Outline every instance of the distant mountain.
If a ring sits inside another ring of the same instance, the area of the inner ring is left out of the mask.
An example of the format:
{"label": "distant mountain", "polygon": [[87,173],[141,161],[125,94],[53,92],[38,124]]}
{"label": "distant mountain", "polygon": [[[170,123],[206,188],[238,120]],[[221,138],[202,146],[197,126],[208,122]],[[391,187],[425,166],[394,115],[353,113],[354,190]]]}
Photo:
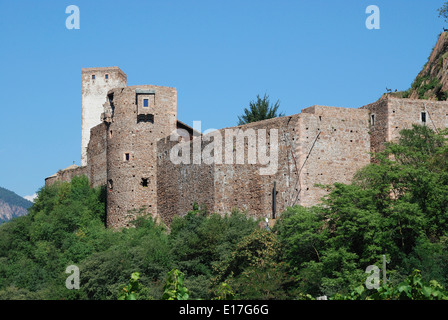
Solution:
{"label": "distant mountain", "polygon": [[27,200],[13,192],[4,188],[0,187],[0,224],[4,222],[8,221],[16,217],[22,216],[28,213],[27,209],[32,206],[33,203]]}

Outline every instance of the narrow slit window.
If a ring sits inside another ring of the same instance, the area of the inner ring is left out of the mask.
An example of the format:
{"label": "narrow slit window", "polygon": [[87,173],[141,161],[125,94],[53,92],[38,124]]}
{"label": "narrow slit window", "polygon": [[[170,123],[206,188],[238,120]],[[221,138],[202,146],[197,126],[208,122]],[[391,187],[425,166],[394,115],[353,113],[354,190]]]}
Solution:
{"label": "narrow slit window", "polygon": [[130,159],[130,153],[125,153],[124,158],[125,161],[129,161]]}
{"label": "narrow slit window", "polygon": [[375,124],[375,116],[373,113],[371,116],[371,125],[374,126]]}
{"label": "narrow slit window", "polygon": [[112,191],[113,189],[113,181],[114,180],[110,179],[108,181],[108,187],[109,191]]}
{"label": "narrow slit window", "polygon": [[426,123],[426,112],[421,112],[421,122]]}

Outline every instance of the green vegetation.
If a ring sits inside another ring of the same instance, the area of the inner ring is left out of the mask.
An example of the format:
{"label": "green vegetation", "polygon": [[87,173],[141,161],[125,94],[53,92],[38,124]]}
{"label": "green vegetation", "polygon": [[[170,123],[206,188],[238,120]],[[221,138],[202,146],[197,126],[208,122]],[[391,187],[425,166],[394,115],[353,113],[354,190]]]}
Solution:
{"label": "green vegetation", "polygon": [[164,289],[164,293],[161,300],[188,300],[190,295],[188,288],[184,284],[184,280],[185,274],[177,269],[173,269],[168,273],[168,277],[165,284]]}
{"label": "green vegetation", "polygon": [[278,100],[272,105],[270,101],[269,96],[265,94],[262,99],[258,94],[256,101],[251,101],[249,105],[249,109],[247,108],[244,109],[244,113],[242,116],[238,116],[238,121],[239,119],[238,125],[241,125],[249,123],[273,118],[281,116],[284,116],[284,114],[277,114],[280,104]]}
{"label": "green vegetation", "polygon": [[[195,208],[183,217],[176,217],[168,229],[143,216],[133,222],[134,227],[118,231],[105,229],[104,189],[91,189],[86,177],[74,178],[71,183],[60,183],[40,189],[38,198],[27,216],[21,217],[0,226],[0,299],[109,299],[132,300],[165,299],[310,299],[325,295],[333,299],[447,299],[448,275],[448,151],[446,131],[437,133],[425,126],[415,126],[410,130],[402,130],[399,143],[387,145],[385,151],[375,155],[377,161],[360,170],[350,185],[334,184],[322,205],[310,208],[296,207],[286,209],[271,232],[260,228],[257,221],[236,211],[224,217]],[[382,283],[379,289],[366,289],[364,285],[368,276],[365,270],[370,265],[381,267],[383,254],[387,256],[387,284]],[[66,269],[70,265],[77,265],[80,271],[80,290],[69,290],[65,287]]]}
{"label": "green vegetation", "polygon": [[348,295],[343,295],[337,294],[332,297],[333,300],[448,300],[448,293],[437,281],[433,280],[428,283],[425,283],[419,270],[414,270],[412,274],[409,277],[399,284],[395,286],[384,285],[373,292],[365,289],[362,285]]}
{"label": "green vegetation", "polygon": [[445,101],[448,97],[448,92],[442,90],[442,84],[439,79],[433,77],[431,78],[429,74],[425,76],[418,76],[411,85],[411,89],[405,91],[404,98],[409,96],[410,91],[415,91],[418,95],[418,99],[428,99],[433,94],[437,101]]}
{"label": "green vegetation", "polygon": [[445,22],[448,22],[448,2],[446,2],[438,9],[439,17],[439,18],[443,18]]}

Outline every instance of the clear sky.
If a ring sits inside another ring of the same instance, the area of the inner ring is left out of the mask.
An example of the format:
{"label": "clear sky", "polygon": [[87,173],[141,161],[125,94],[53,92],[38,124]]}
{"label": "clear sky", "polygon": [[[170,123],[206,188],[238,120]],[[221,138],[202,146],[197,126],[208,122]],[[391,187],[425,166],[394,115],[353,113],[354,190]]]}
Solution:
{"label": "clear sky", "polygon": [[[34,194],[44,183],[44,178],[74,163],[80,165],[81,122],[81,67],[119,66],[128,76],[128,85],[151,84],[176,87],[178,94],[178,119],[190,125],[195,121],[202,121],[202,130],[236,125],[237,117],[256,95],[267,93],[273,101],[280,100],[280,110],[287,115],[299,113],[301,109],[315,104],[357,108],[377,100],[386,88],[407,90],[426,61],[444,25],[436,12],[444,0],[278,0],[274,1],[260,0],[84,0],[0,0],[0,160],[0,185],[23,196]],[[380,30],[366,29],[366,7],[375,4],[380,8]],[[80,9],[80,30],[66,29],[66,7],[73,4]]]}

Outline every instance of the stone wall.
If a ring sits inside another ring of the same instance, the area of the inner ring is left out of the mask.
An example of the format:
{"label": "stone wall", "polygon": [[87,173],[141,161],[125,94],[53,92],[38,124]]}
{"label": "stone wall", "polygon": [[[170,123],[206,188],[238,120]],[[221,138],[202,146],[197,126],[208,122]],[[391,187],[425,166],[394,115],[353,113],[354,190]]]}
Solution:
{"label": "stone wall", "polygon": [[369,111],[360,109],[315,106],[310,109],[306,109],[302,111],[298,128],[299,134],[298,152],[299,156],[299,163],[302,168],[300,186],[300,204],[304,206],[312,206],[321,202],[321,198],[328,193],[326,189],[316,185],[330,185],[335,182],[346,183],[350,182],[357,170],[370,163],[370,140],[368,120]]}
{"label": "stone wall", "polygon": [[369,114],[369,125],[371,145],[371,153],[381,152],[384,148],[384,142],[389,141],[390,139],[389,110],[389,106],[387,97],[383,97],[376,102],[362,107],[359,109],[368,110]]}
{"label": "stone wall", "polygon": [[[396,98],[389,98],[388,101],[390,141],[396,141],[399,136],[399,132],[403,129],[411,129],[413,124],[424,124],[433,130],[448,129],[448,102],[443,101],[443,102],[423,100],[400,99]],[[422,122],[422,113],[426,113],[426,123]]]}
{"label": "stone wall", "polygon": [[55,174],[45,179],[45,186],[49,186],[53,184],[57,181],[65,182],[69,182],[76,176],[80,176],[84,175],[88,176],[87,167],[79,167],[74,165],[62,170],[60,170]]}
{"label": "stone wall", "polygon": [[[214,212],[214,207],[215,203],[214,196],[213,164],[193,164],[193,142],[183,142],[171,141],[168,137],[159,141],[157,145],[157,196],[158,214],[165,224],[169,225],[175,215],[184,216],[188,211],[192,210],[195,203],[202,209],[206,209],[209,212]],[[188,157],[190,164],[172,162],[170,158],[170,152],[176,147],[188,152]],[[196,137],[197,141],[201,141],[201,137]],[[204,148],[204,143],[202,142],[201,150]]]}
{"label": "stone wall", "polygon": [[[413,124],[426,125],[435,130],[444,129],[448,127],[448,102],[444,101],[435,101],[407,99],[397,98],[386,95],[374,103],[365,106],[361,108],[369,111],[371,139],[371,152],[379,152],[384,150],[384,142],[396,142],[399,136],[400,131],[404,129],[411,129]],[[422,113],[426,114],[426,122],[422,121]],[[375,120],[372,123],[372,114]]]}
{"label": "stone wall", "polygon": [[[287,206],[298,205],[311,206],[319,203],[322,197],[329,193],[326,189],[316,186],[316,184],[348,183],[357,170],[370,163],[370,138],[368,130],[368,110],[314,106],[305,110],[300,114],[287,117],[282,117],[219,130],[190,142],[178,143],[167,139],[158,142],[158,171],[157,175],[158,211],[163,220],[169,223],[174,215],[182,215],[191,210],[194,202],[206,204],[209,211],[225,214],[236,209],[256,218],[277,217]],[[191,153],[198,140],[202,151],[199,158],[189,157],[190,164],[173,164],[170,154],[174,147]],[[276,156],[270,158],[272,168],[260,157],[260,142],[265,138],[268,156],[274,151],[273,142],[277,142]],[[212,142],[222,146],[210,153]],[[274,182],[276,209],[273,216],[273,200]],[[261,170],[268,168],[274,169],[268,173]],[[248,157],[251,148],[255,157]],[[214,138],[207,139],[208,135]],[[228,143],[233,139],[233,144]]]}
{"label": "stone wall", "polygon": [[91,136],[88,147],[87,151],[88,163],[86,171],[88,175],[90,182],[91,187],[95,187],[99,186],[106,185],[107,179],[107,140],[106,136],[107,132],[107,125],[104,123],[102,123],[91,129]]}
{"label": "stone wall", "polygon": [[[297,185],[298,173],[296,169],[297,159],[296,131],[299,115],[287,117],[282,117],[219,130],[222,140],[222,153],[221,164],[216,164],[214,172],[215,200],[215,211],[222,214],[228,213],[236,209],[245,212],[248,216],[259,217],[272,217],[272,209],[274,180],[276,184],[276,213],[281,212],[287,204],[292,202],[293,196],[299,192],[293,187]],[[237,140],[244,138],[244,161],[238,161],[238,152],[242,153],[238,148],[242,143]],[[249,152],[252,147],[256,150],[253,157],[249,157]],[[266,145],[266,152],[260,147],[259,141],[263,141],[262,145]],[[229,144],[232,133],[239,137],[232,138],[233,145]],[[263,157],[266,153],[267,158],[263,162]],[[275,151],[274,142],[278,146]],[[232,159],[231,164],[226,158]],[[255,138],[248,138],[243,135],[250,136]],[[249,162],[252,158],[256,160]]]}

